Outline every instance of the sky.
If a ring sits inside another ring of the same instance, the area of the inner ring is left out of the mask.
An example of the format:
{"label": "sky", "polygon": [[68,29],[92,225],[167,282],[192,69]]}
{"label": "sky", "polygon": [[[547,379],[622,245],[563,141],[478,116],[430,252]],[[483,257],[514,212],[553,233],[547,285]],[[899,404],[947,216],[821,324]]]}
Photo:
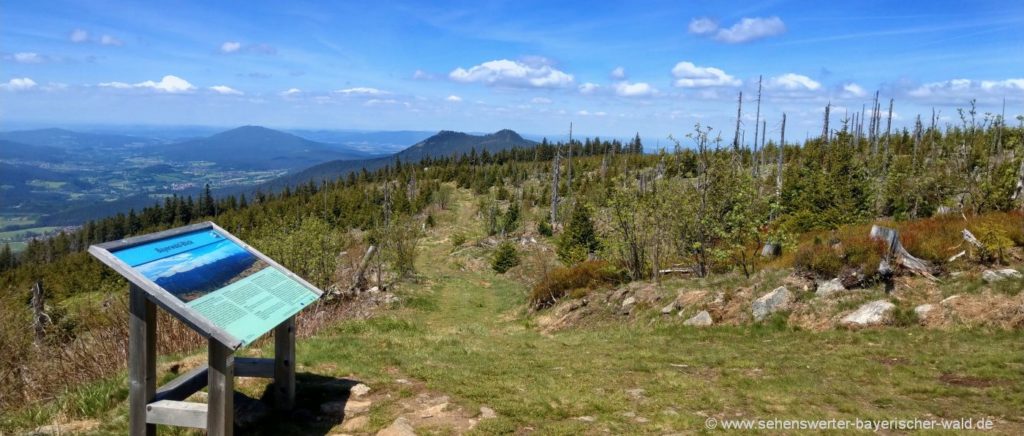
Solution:
{"label": "sky", "polygon": [[832,103],[833,125],[870,103],[878,90],[884,111],[894,99],[894,126],[908,126],[919,113],[930,119],[933,107],[943,123],[959,122],[957,111],[976,99],[980,116],[1005,112],[1010,121],[1024,110],[1024,1],[957,1],[846,2],[724,1],[537,2],[524,0],[487,2],[356,1],[348,2],[171,1],[143,2],[5,0],[0,7],[0,130],[23,125],[195,125],[228,127],[251,124],[279,128],[496,131],[505,127],[531,134],[564,135],[572,122],[578,135],[631,136],[638,131],[644,138],[683,138],[698,123],[712,126],[731,139],[739,92],[743,93],[742,129],[747,143],[753,137],[758,81],[762,83],[761,119],[768,121],[767,135],[778,136],[782,113],[786,112],[788,138],[820,133],[824,105]]}

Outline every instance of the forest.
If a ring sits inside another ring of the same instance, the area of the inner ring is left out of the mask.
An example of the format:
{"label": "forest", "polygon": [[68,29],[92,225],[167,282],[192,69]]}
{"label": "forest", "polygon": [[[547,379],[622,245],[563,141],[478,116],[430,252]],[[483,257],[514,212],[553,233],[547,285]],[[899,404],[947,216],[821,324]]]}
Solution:
{"label": "forest", "polygon": [[[841,277],[848,288],[885,282],[890,272],[879,269],[888,248],[869,238],[864,226],[875,223],[899,229],[908,252],[927,263],[927,274],[942,278],[954,261],[994,266],[1012,261],[1013,249],[1024,246],[1024,117],[1009,122],[1001,114],[979,113],[974,102],[957,113],[956,121],[943,122],[934,114],[916,117],[911,127],[892,129],[892,101],[887,106],[876,97],[871,109],[833,123],[830,107],[825,107],[821,134],[803,141],[786,140],[785,115],[778,121],[779,138],[767,138],[768,120],[757,120],[752,142],[744,140],[739,129],[724,132],[699,124],[672,139],[673,147],[646,154],[639,135],[625,143],[595,137],[507,150],[395,163],[379,170],[347,173],[332,180],[314,180],[278,191],[219,197],[208,187],[198,198],[170,196],[163,203],[89,222],[76,231],[32,241],[23,253],[0,250],[0,385],[0,409],[8,410],[51,399],[85,382],[118,374],[123,350],[116,345],[96,346],[101,340],[117,341],[126,282],[86,254],[89,245],[207,220],[218,224],[341,300],[351,278],[348,272],[370,245],[376,247],[371,284],[383,289],[415,279],[418,242],[462,191],[471,195],[477,232],[451,235],[453,245],[481,244],[494,253],[488,260],[499,274],[526,261],[518,240],[537,237],[554,245],[559,263],[539,271],[522,303],[540,311],[597,283],[659,282],[669,276],[751,276],[766,268],[791,268],[817,281]],[[183,338],[174,352],[186,351],[197,343]],[[81,362],[84,351],[110,355]],[[978,244],[964,245],[963,232],[969,232]],[[920,273],[893,266],[895,274]],[[33,302],[33,294],[45,294],[45,301]]]}

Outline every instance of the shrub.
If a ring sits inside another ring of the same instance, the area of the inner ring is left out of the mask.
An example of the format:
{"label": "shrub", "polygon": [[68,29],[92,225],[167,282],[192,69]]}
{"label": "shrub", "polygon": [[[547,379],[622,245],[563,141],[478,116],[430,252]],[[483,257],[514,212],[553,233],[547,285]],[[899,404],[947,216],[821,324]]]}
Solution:
{"label": "shrub", "polygon": [[516,248],[512,243],[505,241],[498,245],[493,257],[491,266],[493,270],[501,274],[503,274],[510,269],[520,264],[520,262]]}
{"label": "shrub", "polygon": [[553,233],[552,227],[546,218],[537,224],[537,232],[541,235],[547,237],[552,237]]}
{"label": "shrub", "polygon": [[799,270],[823,278],[831,278],[836,277],[845,270],[858,270],[865,276],[870,277],[877,273],[877,269],[884,253],[884,242],[871,240],[866,230],[862,232],[860,227],[854,227],[843,231],[832,237],[836,245],[824,242],[818,237],[811,243],[798,247],[794,257],[794,267]]}
{"label": "shrub", "polygon": [[624,278],[623,274],[608,263],[603,261],[584,261],[574,266],[556,268],[544,276],[533,288],[530,295],[530,303],[534,308],[539,309],[551,306],[559,299],[567,295],[582,296],[588,291],[603,286],[620,284]]}
{"label": "shrub", "polygon": [[804,272],[808,272],[820,277],[833,277],[837,276],[843,266],[843,260],[835,250],[818,240],[813,243],[803,245],[797,248],[794,259],[794,268]]}

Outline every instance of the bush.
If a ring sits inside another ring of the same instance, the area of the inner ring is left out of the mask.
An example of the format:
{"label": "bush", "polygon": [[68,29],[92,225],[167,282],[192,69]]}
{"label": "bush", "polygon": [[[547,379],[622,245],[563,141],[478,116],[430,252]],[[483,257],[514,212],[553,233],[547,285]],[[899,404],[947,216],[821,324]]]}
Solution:
{"label": "bush", "polygon": [[537,224],[537,232],[541,235],[547,237],[551,237],[553,234],[553,230],[551,225],[546,218]]}
{"label": "bush", "polygon": [[498,245],[493,257],[491,267],[498,273],[503,274],[510,269],[520,264],[520,262],[516,248],[512,243],[505,241]]}
{"label": "bush", "polygon": [[861,232],[860,226],[844,230],[834,237],[837,244],[822,242],[820,237],[816,237],[812,243],[801,245],[797,250],[794,257],[794,267],[798,270],[812,274],[820,278],[832,278],[836,277],[845,270],[856,270],[868,277],[875,275],[885,250],[883,242],[871,240],[866,231]]}
{"label": "bush", "polygon": [[819,277],[836,277],[843,266],[843,260],[837,252],[826,244],[817,240],[813,243],[800,246],[795,253],[794,262],[794,268],[801,271],[811,273]]}
{"label": "bush", "polygon": [[587,292],[602,286],[611,285],[616,285],[623,282],[624,278],[623,273],[604,261],[585,261],[574,266],[557,268],[549,272],[533,288],[530,295],[530,303],[533,308],[540,309],[551,306],[559,299],[567,295],[582,296]]}

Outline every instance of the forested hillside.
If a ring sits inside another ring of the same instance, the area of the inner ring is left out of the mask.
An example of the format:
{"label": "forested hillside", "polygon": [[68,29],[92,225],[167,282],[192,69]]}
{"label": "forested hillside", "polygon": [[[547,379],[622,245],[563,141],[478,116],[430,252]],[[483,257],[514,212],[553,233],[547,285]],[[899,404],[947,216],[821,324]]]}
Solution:
{"label": "forested hillside", "polygon": [[[538,311],[604,286],[628,287],[630,283],[659,282],[680,274],[703,280],[719,277],[760,280],[771,271],[795,271],[813,283],[839,278],[848,288],[872,288],[905,273],[943,278],[969,264],[990,267],[1015,263],[1024,239],[1021,190],[1024,185],[1024,128],[992,115],[978,116],[973,108],[962,112],[959,123],[943,125],[918,119],[912,128],[891,131],[878,109],[869,120],[849,119],[800,144],[785,140],[784,117],[780,136],[742,145],[738,132],[725,134],[701,125],[674,139],[676,146],[645,155],[639,137],[628,143],[590,138],[563,143],[542,143],[491,152],[483,148],[456,156],[430,155],[416,161],[394,159],[377,169],[356,171],[250,196],[218,196],[208,188],[198,197],[171,197],[161,204],[87,223],[80,230],[33,242],[21,256],[0,251],[0,330],[2,403],[5,411],[53,398],[80,383],[117,374],[120,355],[72,365],[67,351],[89,346],[106,332],[122,328],[110,309],[123,299],[126,283],[85,253],[89,245],[205,220],[212,220],[339,298],[353,289],[351,270],[368,246],[379,247],[369,283],[384,289],[415,281],[419,242],[455,207],[453,198],[469,196],[459,207],[472,209],[456,229],[434,235],[457,247],[481,248],[490,267],[502,273],[511,269],[529,278],[530,295],[522,295],[521,305]],[[882,268],[889,248],[869,239],[867,225],[875,223],[901,230],[905,248],[928,266],[919,271],[893,260],[892,271]],[[38,338],[23,333],[32,325],[31,290],[37,282],[46,290],[45,318]],[[558,263],[528,262],[523,246],[531,239],[552,247]],[[977,244],[964,243],[961,230],[971,234]]]}

